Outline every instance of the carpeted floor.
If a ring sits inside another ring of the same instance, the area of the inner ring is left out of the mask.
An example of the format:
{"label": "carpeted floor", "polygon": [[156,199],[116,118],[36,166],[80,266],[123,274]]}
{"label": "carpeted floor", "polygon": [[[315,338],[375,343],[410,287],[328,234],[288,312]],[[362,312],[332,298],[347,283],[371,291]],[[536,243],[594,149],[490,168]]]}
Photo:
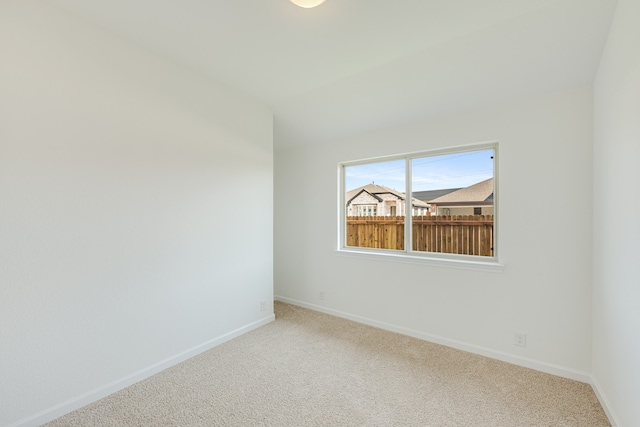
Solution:
{"label": "carpeted floor", "polygon": [[282,303],[276,303],[276,321],[208,351],[196,357],[86,407],[58,419],[46,426],[376,426],[554,426],[606,426],[610,425],[590,385],[546,374]]}

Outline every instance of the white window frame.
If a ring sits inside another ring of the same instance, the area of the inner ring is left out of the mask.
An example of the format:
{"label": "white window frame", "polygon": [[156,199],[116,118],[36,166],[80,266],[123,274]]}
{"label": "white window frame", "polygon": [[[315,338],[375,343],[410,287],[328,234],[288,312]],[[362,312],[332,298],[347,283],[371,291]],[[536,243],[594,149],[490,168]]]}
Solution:
{"label": "white window frame", "polygon": [[[500,263],[499,224],[499,179],[498,175],[499,167],[499,145],[497,141],[493,141],[453,147],[356,160],[340,162],[338,168],[338,246],[336,252],[342,256],[373,259],[383,261],[424,264],[445,267],[495,272],[503,272],[504,265]],[[411,222],[412,212],[412,203],[405,203],[405,246],[403,250],[394,250],[346,246],[346,216],[345,183],[345,171],[346,167],[381,162],[399,160],[405,160],[405,177],[406,192],[405,200],[412,200],[412,173],[411,168],[412,160],[418,158],[485,150],[494,149],[494,213],[493,220],[494,246],[493,257],[484,256],[452,254],[417,251],[413,251]]]}

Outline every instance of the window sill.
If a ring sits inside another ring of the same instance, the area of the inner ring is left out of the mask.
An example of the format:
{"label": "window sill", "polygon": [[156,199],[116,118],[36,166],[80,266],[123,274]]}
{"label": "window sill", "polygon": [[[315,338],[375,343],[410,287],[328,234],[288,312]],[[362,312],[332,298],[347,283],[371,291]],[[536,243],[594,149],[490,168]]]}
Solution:
{"label": "window sill", "polygon": [[421,256],[414,256],[403,253],[386,253],[360,250],[356,250],[349,248],[335,249],[336,254],[341,256],[379,261],[399,263],[404,263],[429,266],[468,270],[502,273],[504,269],[504,265],[498,262],[486,261],[481,261]]}

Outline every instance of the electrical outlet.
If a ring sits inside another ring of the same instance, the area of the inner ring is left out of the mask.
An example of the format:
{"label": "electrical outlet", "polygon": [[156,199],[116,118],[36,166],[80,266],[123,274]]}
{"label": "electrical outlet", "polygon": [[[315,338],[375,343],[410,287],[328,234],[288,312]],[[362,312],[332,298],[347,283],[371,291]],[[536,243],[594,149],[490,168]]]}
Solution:
{"label": "electrical outlet", "polygon": [[526,347],[526,334],[517,332],[514,335],[514,345],[522,347]]}
{"label": "electrical outlet", "polygon": [[320,301],[324,301],[325,299],[325,292],[323,291],[319,291],[319,299]]}
{"label": "electrical outlet", "polygon": [[262,300],[260,304],[260,307],[261,311],[265,311],[266,309],[267,302],[266,300]]}

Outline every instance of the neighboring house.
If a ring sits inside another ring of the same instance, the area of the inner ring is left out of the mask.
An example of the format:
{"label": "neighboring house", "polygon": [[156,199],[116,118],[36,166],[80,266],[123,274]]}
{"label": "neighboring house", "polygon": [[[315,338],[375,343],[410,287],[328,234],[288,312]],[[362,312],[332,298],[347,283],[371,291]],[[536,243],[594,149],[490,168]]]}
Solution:
{"label": "neighboring house", "polygon": [[431,208],[432,214],[439,215],[493,215],[494,211],[493,201],[494,199],[494,179],[491,178],[468,187],[457,190],[428,201]]}
{"label": "neighboring house", "polygon": [[[404,216],[405,212],[405,194],[389,188],[372,183],[346,192],[347,216]],[[412,209],[413,215],[426,215],[430,209],[428,204],[416,198],[412,198]]]}

